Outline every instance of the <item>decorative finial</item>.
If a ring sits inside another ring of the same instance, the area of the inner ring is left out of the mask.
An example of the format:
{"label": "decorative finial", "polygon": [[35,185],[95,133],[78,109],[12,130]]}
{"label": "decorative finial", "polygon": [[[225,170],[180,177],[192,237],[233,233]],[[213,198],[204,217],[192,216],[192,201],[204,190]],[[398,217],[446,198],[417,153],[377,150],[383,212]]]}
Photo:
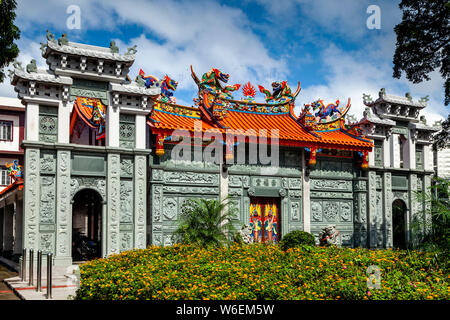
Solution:
{"label": "decorative finial", "polygon": [[381,98],[385,96],[386,95],[386,91],[385,88],[381,88],[379,92],[379,97]]}
{"label": "decorative finial", "polygon": [[426,118],[423,114],[421,117],[420,115],[420,121],[424,124],[426,125],[427,123]]}
{"label": "decorative finial", "polygon": [[44,43],[40,42],[41,47],[40,45],[41,54],[44,55],[46,51],[47,45]]}

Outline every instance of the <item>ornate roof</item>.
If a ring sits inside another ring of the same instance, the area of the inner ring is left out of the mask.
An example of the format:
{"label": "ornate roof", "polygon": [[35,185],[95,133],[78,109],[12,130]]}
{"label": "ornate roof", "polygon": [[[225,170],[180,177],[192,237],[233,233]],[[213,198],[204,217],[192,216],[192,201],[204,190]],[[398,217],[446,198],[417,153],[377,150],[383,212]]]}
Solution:
{"label": "ornate roof", "polygon": [[109,48],[102,47],[84,44],[72,42],[67,42],[67,44],[60,44],[56,41],[48,40],[46,49],[43,53],[43,57],[46,58],[49,56],[50,52],[55,51],[61,53],[72,55],[82,56],[115,61],[127,63],[132,64],[135,59],[135,54],[123,54],[115,53]]}
{"label": "ornate roof", "polygon": [[[282,91],[281,95],[276,96],[275,91],[279,83],[273,83],[274,94],[260,86],[260,91],[266,94],[266,103],[258,103],[253,100],[254,92],[251,88],[251,84],[246,84],[243,98],[239,100],[233,99],[230,92],[235,91],[241,85],[226,86],[225,88],[218,86],[208,78],[212,73],[203,75],[201,82],[192,70],[193,77],[199,88],[199,95],[194,101],[197,107],[188,107],[160,101],[156,102],[148,120],[148,124],[151,128],[153,133],[159,133],[168,136],[171,130],[184,129],[192,132],[201,125],[201,131],[212,130],[218,132],[239,135],[266,137],[271,138],[273,133],[277,135],[273,130],[277,130],[280,145],[288,146],[330,148],[363,151],[370,150],[373,146],[372,141],[358,135],[357,130],[350,130],[346,127],[343,119],[350,106],[350,100],[346,107],[338,108],[339,100],[335,109],[339,117],[330,113],[323,117],[323,121],[318,126],[312,125],[316,118],[312,114],[308,114],[308,124],[304,120],[307,112],[302,113],[303,117],[297,117],[293,111],[296,96],[300,91],[300,84],[295,92],[291,92],[285,81],[281,83]],[[220,75],[220,71],[213,69],[217,71],[209,71]],[[228,74],[222,78],[227,79]],[[244,94],[249,93],[250,97]]]}

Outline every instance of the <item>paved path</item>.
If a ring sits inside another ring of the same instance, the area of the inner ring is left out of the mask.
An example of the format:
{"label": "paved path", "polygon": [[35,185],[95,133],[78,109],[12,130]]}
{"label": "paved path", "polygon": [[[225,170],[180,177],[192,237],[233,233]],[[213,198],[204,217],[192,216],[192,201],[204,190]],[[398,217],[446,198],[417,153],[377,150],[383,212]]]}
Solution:
{"label": "paved path", "polygon": [[31,300],[68,300],[75,296],[75,293],[77,289],[77,280],[73,273],[73,266],[68,268],[53,267],[52,288],[52,292],[51,299],[47,299],[47,288],[46,265],[44,262],[43,266],[42,279],[41,284],[42,288],[39,292],[36,290],[37,284],[37,276],[36,265],[33,274],[33,283],[29,285],[29,270],[27,270],[25,281],[22,281],[21,278],[17,272],[13,272],[5,273],[3,278],[0,272],[0,281],[1,279],[4,286],[0,286],[0,300],[2,299],[2,291],[10,297],[14,296],[16,299]]}
{"label": "paved path", "polygon": [[3,280],[9,278],[17,276],[17,272],[12,271],[7,268],[1,264],[0,265],[0,300],[20,300],[18,296],[11,290]]}

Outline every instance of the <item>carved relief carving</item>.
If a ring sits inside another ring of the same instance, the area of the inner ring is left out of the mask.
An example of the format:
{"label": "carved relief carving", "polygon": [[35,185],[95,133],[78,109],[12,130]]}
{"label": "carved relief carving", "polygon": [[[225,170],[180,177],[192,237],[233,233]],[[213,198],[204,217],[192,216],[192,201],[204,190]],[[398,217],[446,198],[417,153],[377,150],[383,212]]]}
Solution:
{"label": "carved relief carving", "polygon": [[178,205],[176,199],[172,198],[166,198],[164,199],[163,208],[163,215],[166,221],[167,220],[176,220],[178,208]]}
{"label": "carved relief carving", "polygon": [[335,221],[338,214],[338,203],[334,202],[325,201],[323,202],[324,206],[323,216],[328,220],[326,221]]}

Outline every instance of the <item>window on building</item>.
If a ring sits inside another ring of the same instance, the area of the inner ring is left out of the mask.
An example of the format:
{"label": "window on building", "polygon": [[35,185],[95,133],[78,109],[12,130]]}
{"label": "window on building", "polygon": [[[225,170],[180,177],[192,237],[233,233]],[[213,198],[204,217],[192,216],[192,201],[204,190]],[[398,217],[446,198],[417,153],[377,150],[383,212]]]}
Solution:
{"label": "window on building", "polygon": [[416,145],[416,169],[423,170],[423,145]]}
{"label": "window on building", "polygon": [[404,166],[404,160],[403,149],[404,145],[403,140],[401,136],[400,135],[398,139],[399,149],[399,154],[400,164],[400,168],[403,168]]}
{"label": "window on building", "polygon": [[12,137],[13,137],[12,133],[13,127],[13,122],[11,121],[0,121],[0,140],[12,141]]}
{"label": "window on building", "polygon": [[11,178],[8,174],[8,168],[7,170],[6,166],[0,166],[0,185],[3,186],[9,185],[11,182]]}

